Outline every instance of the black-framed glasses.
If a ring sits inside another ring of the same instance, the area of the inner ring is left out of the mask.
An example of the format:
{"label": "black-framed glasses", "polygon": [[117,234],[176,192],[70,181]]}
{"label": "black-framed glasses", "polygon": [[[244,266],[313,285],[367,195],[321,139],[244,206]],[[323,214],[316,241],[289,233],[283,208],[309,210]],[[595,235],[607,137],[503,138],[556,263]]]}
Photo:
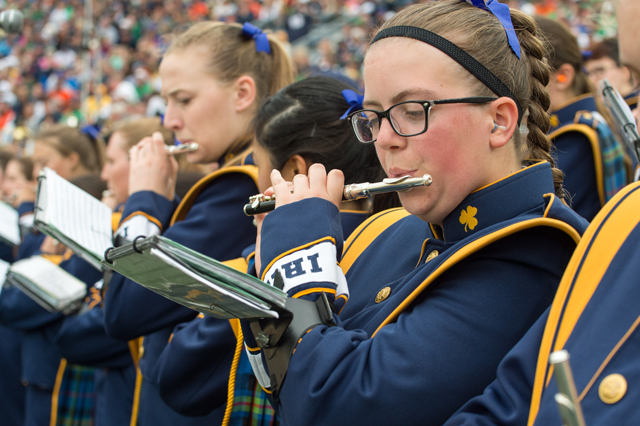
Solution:
{"label": "black-framed glasses", "polygon": [[454,104],[458,103],[481,104],[493,102],[499,98],[496,97],[468,97],[462,98],[437,100],[407,101],[393,105],[383,112],[370,109],[364,109],[355,111],[348,116],[348,120],[351,122],[355,135],[361,143],[371,143],[377,140],[380,129],[382,119],[386,118],[395,132],[399,135],[405,137],[415,136],[426,132],[428,127],[430,108],[435,105],[444,104]]}

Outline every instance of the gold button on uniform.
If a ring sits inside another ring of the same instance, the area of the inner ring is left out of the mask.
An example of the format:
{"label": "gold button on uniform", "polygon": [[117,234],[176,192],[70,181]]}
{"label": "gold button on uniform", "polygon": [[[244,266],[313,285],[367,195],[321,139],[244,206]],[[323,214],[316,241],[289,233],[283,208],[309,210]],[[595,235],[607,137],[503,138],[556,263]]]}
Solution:
{"label": "gold button on uniform", "polygon": [[436,250],[432,250],[434,251],[430,252],[426,259],[425,263],[426,263],[433,259],[439,255],[439,252]]}
{"label": "gold button on uniform", "polygon": [[385,287],[379,291],[375,298],[375,303],[379,303],[387,299],[391,292],[391,291],[390,287]]}
{"label": "gold button on uniform", "polygon": [[611,374],[603,379],[599,387],[599,396],[602,401],[607,404],[612,404],[616,403],[622,399],[626,393],[627,389],[627,381],[621,374]]}

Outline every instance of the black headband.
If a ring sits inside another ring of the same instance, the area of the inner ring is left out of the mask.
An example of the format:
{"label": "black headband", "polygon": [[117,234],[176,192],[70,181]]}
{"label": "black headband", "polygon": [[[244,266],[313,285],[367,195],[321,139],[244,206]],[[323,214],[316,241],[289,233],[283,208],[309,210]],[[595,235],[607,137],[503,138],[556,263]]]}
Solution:
{"label": "black headband", "polygon": [[466,52],[453,43],[436,34],[421,28],[410,26],[393,26],[378,32],[371,43],[372,44],[382,39],[392,37],[403,37],[410,38],[424,42],[440,50],[449,56],[477,78],[493,92],[500,97],[508,97],[514,100],[517,106],[518,112],[518,126],[522,120],[523,112],[519,102],[511,91],[504,83],[482,64]]}

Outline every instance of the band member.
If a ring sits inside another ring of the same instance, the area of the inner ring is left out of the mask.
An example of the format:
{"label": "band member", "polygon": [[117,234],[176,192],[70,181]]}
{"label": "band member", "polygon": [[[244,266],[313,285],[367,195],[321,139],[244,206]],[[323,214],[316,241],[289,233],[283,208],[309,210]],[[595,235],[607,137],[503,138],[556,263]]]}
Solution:
{"label": "band member", "polygon": [[[399,194],[405,210],[431,225],[433,237],[424,240],[411,272],[387,279],[382,271],[405,253],[385,251],[386,262],[371,263],[370,271],[346,280],[339,266],[343,238],[338,211],[344,180],[339,170],[327,173],[322,165],[312,165],[307,176],[295,176],[291,187],[277,170],[270,174],[277,208],[266,216],[260,233],[259,276],[288,292],[296,313],[282,337],[277,333],[292,318],[283,316],[281,322],[255,321],[242,328],[250,353],[262,350],[265,357],[251,360],[256,376],[272,396],[284,424],[345,425],[440,424],[493,380],[498,362],[551,303],[564,269],[587,223],[562,203],[561,172],[553,167],[547,130],[549,98],[545,88],[550,74],[534,20],[497,2],[446,0],[408,7],[384,24],[371,43],[364,60],[365,107],[349,115],[359,141],[374,144],[383,167],[389,177],[432,175],[433,185]],[[371,246],[372,253],[386,249]],[[361,309],[349,311],[352,302]],[[335,308],[334,316],[329,310],[332,301]]]}
{"label": "band member", "polygon": [[[562,424],[554,397],[558,390],[549,365],[549,353],[564,348],[570,353],[570,361],[577,392],[586,424],[634,424],[638,422],[637,397],[639,375],[637,359],[639,353],[637,328],[640,311],[637,302],[639,288],[637,284],[640,228],[637,213],[640,206],[640,186],[635,183],[624,188],[605,206],[590,225],[569,264],[553,304],[501,363],[498,369],[497,380],[488,387],[483,394],[467,403],[445,426],[464,425],[545,425]],[[618,6],[618,15],[621,62],[636,72],[640,71],[640,56],[639,35],[640,3],[634,0],[622,0]]]}
{"label": "band member", "polygon": [[[344,170],[347,183],[374,182],[382,178],[383,172],[372,145],[359,144],[346,117],[349,111],[360,107],[361,97],[347,84],[329,77],[309,77],[284,88],[262,105],[255,119],[254,159],[258,168],[258,189],[264,192],[270,185],[269,174],[275,167],[290,179],[299,174],[306,174],[311,163],[320,163],[331,169],[336,168]],[[161,395],[168,404],[179,412],[192,415],[204,415],[225,402],[229,420],[233,425],[240,421],[264,425],[275,424],[276,419],[264,392],[257,384],[242,344],[222,346],[217,336],[220,331],[216,326],[220,322],[212,318],[205,317],[177,327],[171,340],[158,360],[159,370],[158,378]],[[344,235],[349,235],[368,215],[370,199],[341,204],[341,218]],[[242,265],[255,275],[252,261],[254,245],[246,252],[249,261]],[[227,400],[228,388],[234,389],[234,399]],[[230,370],[234,381],[229,385]],[[232,368],[233,359],[239,360]]]}
{"label": "band member", "polygon": [[596,44],[591,50],[591,55],[585,63],[585,69],[593,83],[598,88],[601,80],[606,79],[618,90],[627,102],[631,109],[636,109],[639,92],[636,81],[631,71],[628,67],[621,65],[618,43],[618,38],[608,38]]}
{"label": "band member", "polygon": [[[108,283],[108,275],[105,280],[100,280],[90,288],[85,307],[81,314],[68,316],[62,322],[55,339],[56,346],[63,358],[69,363],[95,368],[95,405],[92,409],[93,424],[97,426],[126,425],[130,419],[133,402],[136,373],[134,362],[138,357],[137,346],[133,346],[135,351],[131,352],[131,346],[126,342],[107,336],[104,329],[104,312],[102,304],[102,292]],[[106,150],[106,159],[101,175],[110,191],[109,197],[113,199],[115,205],[122,205],[128,198],[129,158],[129,149],[145,137],[159,131],[167,144],[173,144],[173,133],[161,125],[159,118],[141,118],[117,123],[112,127]],[[121,213],[115,211],[113,220],[117,229]]]}
{"label": "band member", "polygon": [[[182,143],[199,143],[199,150],[186,154],[190,162],[204,164],[218,162],[222,168],[200,180],[178,204],[174,194],[177,166],[175,159],[166,153],[160,135],[144,139],[131,150],[129,193],[117,235],[132,241],[135,237],[159,234],[215,259],[224,260],[240,257],[243,249],[255,241],[255,226],[241,211],[248,197],[256,193],[257,172],[248,150],[253,137],[250,124],[263,100],[291,82],[293,73],[289,59],[279,42],[252,25],[243,26],[211,22],[195,24],[172,41],[160,65],[163,95],[168,100],[164,123]],[[161,400],[157,386],[157,358],[169,341],[175,325],[195,318],[196,312],[178,305],[115,273],[105,294],[105,326],[108,334],[124,341],[144,336],[140,359],[131,425],[208,425],[221,423],[225,407],[199,418],[190,418],[178,414]],[[220,320],[220,326],[225,330],[218,338],[235,346],[236,339],[229,322]]]}
{"label": "band member", "polygon": [[624,147],[616,138],[604,117],[599,111],[594,94],[594,87],[585,71],[582,56],[575,37],[564,24],[542,17],[536,17],[536,22],[549,42],[549,50],[546,56],[553,69],[548,87],[551,100],[552,127],[549,135],[555,148],[552,152],[556,160],[557,166],[565,173],[564,186],[568,193],[567,201],[573,209],[590,222],[604,204],[608,200],[625,185],[630,178],[631,162],[625,158]]}
{"label": "band member", "polygon": [[[26,385],[26,397],[24,425],[37,426],[50,423],[52,412],[57,412],[56,407],[52,407],[52,397],[61,357],[54,343],[55,330],[59,327],[63,317],[62,313],[50,313],[15,287],[4,288],[0,295],[0,323],[23,333],[21,379]],[[104,153],[101,140],[92,136],[81,130],[64,126],[57,126],[36,135],[33,160],[35,178],[43,167],[49,167],[62,177],[71,181],[94,175],[100,170]],[[49,257],[61,267],[86,283],[90,286],[99,279],[98,271],[82,260],[68,253],[67,255],[56,255]],[[44,234],[34,233],[25,236],[17,254],[17,260],[41,253],[42,246],[47,246]],[[18,210],[24,217],[33,213],[35,190],[31,185],[24,185],[20,195],[22,203]]]}

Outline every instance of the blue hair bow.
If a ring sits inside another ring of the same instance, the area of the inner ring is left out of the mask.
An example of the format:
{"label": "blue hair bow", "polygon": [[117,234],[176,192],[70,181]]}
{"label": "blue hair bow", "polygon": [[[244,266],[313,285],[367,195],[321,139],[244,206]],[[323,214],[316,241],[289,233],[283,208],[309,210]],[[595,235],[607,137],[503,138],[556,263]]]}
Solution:
{"label": "blue hair bow", "polygon": [[80,131],[81,133],[86,135],[90,137],[92,140],[97,141],[100,136],[100,128],[96,125],[86,125],[82,127],[81,126]]}
{"label": "blue hair bow", "polygon": [[505,4],[501,3],[497,0],[463,0],[468,3],[483,10],[488,11],[498,18],[504,29],[507,35],[509,44],[515,55],[520,59],[521,55],[520,43],[519,43],[511,18],[509,7]]}
{"label": "blue hair bow", "polygon": [[267,54],[271,54],[270,44],[267,36],[261,29],[245,21],[242,28],[242,33],[246,36],[253,38],[255,42],[257,52],[266,52]]}
{"label": "blue hair bow", "polygon": [[362,102],[365,97],[352,90],[346,89],[341,92],[344,98],[349,105],[349,109],[339,118],[342,119],[346,119],[350,113],[355,110],[362,109]]}

